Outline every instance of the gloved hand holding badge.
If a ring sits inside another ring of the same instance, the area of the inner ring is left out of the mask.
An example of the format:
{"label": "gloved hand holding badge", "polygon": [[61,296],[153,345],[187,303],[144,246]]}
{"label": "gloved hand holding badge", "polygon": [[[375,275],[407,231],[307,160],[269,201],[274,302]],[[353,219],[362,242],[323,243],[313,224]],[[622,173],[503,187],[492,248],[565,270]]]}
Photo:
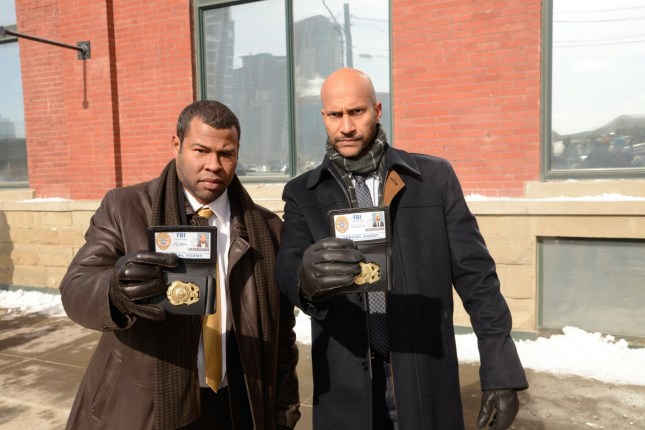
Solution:
{"label": "gloved hand holding badge", "polygon": [[353,272],[354,279],[339,291],[343,293],[357,293],[362,292],[385,291],[389,290],[391,285],[391,261],[389,211],[389,207],[372,207],[368,208],[358,208],[329,211],[330,232],[334,239],[351,241],[352,247],[358,250],[362,257],[358,264],[360,270]]}
{"label": "gloved hand holding badge", "polygon": [[173,255],[178,262],[172,267],[168,267],[161,271],[163,282],[163,291],[150,298],[150,303],[171,314],[200,315],[211,314],[215,312],[216,287],[216,279],[217,231],[215,227],[207,226],[151,226],[149,230],[149,247],[155,254],[166,255]]}
{"label": "gloved hand holding badge", "polygon": [[141,251],[123,256],[117,262],[111,276],[109,287],[109,295],[112,305],[126,317],[137,315],[147,319],[156,320],[163,320],[165,316],[165,311],[158,306],[150,303],[151,298],[165,292],[166,287],[162,269],[171,269],[178,266],[179,260],[175,254],[168,254],[146,251]]}
{"label": "gloved hand holding badge", "polygon": [[344,287],[353,287],[355,276],[361,272],[360,262],[364,260],[363,256],[357,249],[353,241],[347,239],[331,238],[325,238],[309,246],[304,253],[299,276],[300,282],[300,288],[305,297],[313,301],[329,299],[333,294],[343,292]]}

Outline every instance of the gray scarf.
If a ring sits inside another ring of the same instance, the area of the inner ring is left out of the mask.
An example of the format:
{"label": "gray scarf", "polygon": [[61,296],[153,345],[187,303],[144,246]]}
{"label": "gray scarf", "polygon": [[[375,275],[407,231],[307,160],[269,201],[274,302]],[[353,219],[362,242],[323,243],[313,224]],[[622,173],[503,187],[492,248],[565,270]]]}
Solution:
{"label": "gray scarf", "polygon": [[351,207],[358,207],[355,191],[351,178],[352,175],[364,175],[375,171],[380,179],[378,193],[378,205],[383,199],[383,184],[385,175],[384,162],[384,155],[388,146],[387,137],[380,124],[377,124],[377,135],[369,151],[364,156],[357,160],[349,159],[344,157],[335,150],[328,138],[326,146],[326,153],[332,163],[332,166],[341,177],[342,182],[349,193]]}

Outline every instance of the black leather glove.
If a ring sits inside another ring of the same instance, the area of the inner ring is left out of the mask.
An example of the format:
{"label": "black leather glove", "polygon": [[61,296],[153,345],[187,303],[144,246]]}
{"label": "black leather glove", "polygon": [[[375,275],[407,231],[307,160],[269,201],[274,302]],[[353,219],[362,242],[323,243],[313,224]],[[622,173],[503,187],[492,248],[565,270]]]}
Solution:
{"label": "black leather glove", "polygon": [[505,430],[509,428],[514,420],[519,409],[519,399],[515,390],[491,390],[482,392],[481,407],[477,420],[477,427],[480,429],[484,428],[494,411],[495,412],[489,427],[493,430]]}
{"label": "black leather glove", "polygon": [[172,268],[177,267],[179,260],[175,254],[146,251],[127,254],[118,260],[113,270],[109,286],[109,295],[111,303],[124,315],[138,315],[144,318],[154,320],[163,320],[166,312],[158,306],[147,304],[149,298],[164,292],[166,288],[162,273],[164,268]]}
{"label": "black leather glove", "polygon": [[364,260],[362,253],[358,251],[354,242],[348,239],[332,238],[325,238],[309,246],[304,252],[299,275],[300,289],[304,296],[313,301],[328,299],[335,293],[342,291],[342,287],[352,285],[354,281],[354,276],[360,273],[361,269],[358,263]]}

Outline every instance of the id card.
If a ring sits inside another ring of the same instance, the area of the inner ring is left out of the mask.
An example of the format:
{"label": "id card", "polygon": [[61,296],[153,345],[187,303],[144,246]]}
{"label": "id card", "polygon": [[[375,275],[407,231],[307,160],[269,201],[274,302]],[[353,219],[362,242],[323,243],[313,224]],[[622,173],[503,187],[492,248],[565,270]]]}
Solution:
{"label": "id card", "polygon": [[338,238],[350,239],[356,242],[373,241],[387,239],[388,233],[386,226],[386,212],[384,208],[370,208],[367,210],[362,210],[347,212],[336,214],[331,214],[332,219],[334,236]]}
{"label": "id card", "polygon": [[388,207],[368,207],[337,210],[329,211],[330,232],[333,237],[349,239],[355,242],[358,250],[362,252],[367,261],[361,263],[361,273],[355,276],[354,281],[355,288],[343,288],[344,293],[379,291],[388,291],[391,287],[390,223]]}
{"label": "id card", "polygon": [[168,227],[157,226],[149,228],[150,232],[149,241],[149,249],[156,252],[165,253],[173,253],[185,260],[189,260],[193,262],[215,262],[216,252],[216,228],[208,226],[194,226]]}

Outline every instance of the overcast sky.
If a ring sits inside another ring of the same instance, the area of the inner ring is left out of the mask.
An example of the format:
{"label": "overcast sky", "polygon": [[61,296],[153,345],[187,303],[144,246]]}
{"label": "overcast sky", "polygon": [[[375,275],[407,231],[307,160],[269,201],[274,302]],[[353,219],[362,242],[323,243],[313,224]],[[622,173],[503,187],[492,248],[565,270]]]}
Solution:
{"label": "overcast sky", "polygon": [[554,0],[553,17],[553,84],[552,129],[561,134],[568,134],[595,129],[606,124],[620,115],[645,115],[645,28],[645,0]]}

